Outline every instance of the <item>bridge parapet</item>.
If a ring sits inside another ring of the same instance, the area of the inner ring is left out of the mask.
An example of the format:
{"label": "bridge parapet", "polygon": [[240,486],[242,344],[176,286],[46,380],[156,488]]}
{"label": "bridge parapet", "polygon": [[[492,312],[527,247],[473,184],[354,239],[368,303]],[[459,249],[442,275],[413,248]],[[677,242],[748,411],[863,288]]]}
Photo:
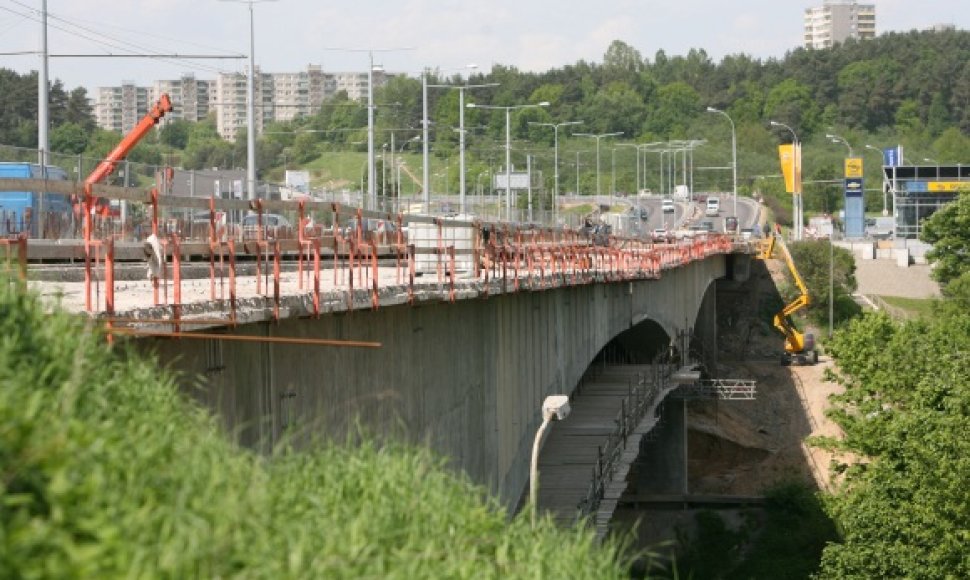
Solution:
{"label": "bridge parapet", "polygon": [[[84,261],[83,286],[37,284],[43,292],[62,295],[64,306],[109,318],[152,318],[173,327],[206,326],[192,318],[212,319],[213,313],[232,326],[252,315],[253,307],[260,304],[271,320],[291,315],[287,305],[297,296],[305,306],[293,314],[319,316],[329,311],[368,308],[427,299],[453,301],[461,297],[582,285],[597,282],[656,279],[665,271],[717,254],[754,252],[748,242],[717,234],[658,243],[648,239],[597,235],[581,230],[539,227],[535,225],[369,211],[332,202],[204,199],[158,195],[158,191],[96,186],[93,195],[143,205],[144,224],[117,224],[111,217],[100,218],[80,238],[67,236],[57,240],[24,239],[18,259]],[[78,196],[77,186],[69,182],[0,179],[0,189],[36,190]],[[147,258],[156,260],[155,274],[137,281],[136,264]],[[249,226],[234,226],[225,216],[250,211]],[[157,242],[154,249],[142,240],[151,233]]]}

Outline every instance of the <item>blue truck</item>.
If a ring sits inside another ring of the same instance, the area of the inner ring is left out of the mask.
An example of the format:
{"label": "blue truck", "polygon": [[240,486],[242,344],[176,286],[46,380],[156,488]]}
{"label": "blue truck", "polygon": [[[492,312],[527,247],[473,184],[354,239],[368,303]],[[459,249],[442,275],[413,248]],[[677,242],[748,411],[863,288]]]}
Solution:
{"label": "blue truck", "polygon": [[[31,237],[39,237],[41,233],[41,225],[43,221],[45,237],[49,237],[71,220],[71,204],[66,195],[51,193],[40,194],[22,191],[0,191],[0,236],[15,235],[26,232]],[[0,178],[43,179],[56,180],[67,180],[67,173],[57,166],[45,166],[24,162],[0,162]]]}

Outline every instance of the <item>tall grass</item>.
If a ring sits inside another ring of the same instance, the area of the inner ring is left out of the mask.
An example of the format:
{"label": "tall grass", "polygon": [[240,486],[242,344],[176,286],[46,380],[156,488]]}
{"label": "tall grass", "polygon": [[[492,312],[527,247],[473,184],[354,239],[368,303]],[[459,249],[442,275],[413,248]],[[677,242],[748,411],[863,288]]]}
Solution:
{"label": "tall grass", "polygon": [[614,543],[599,547],[587,530],[559,530],[547,519],[534,531],[525,517],[508,521],[506,514],[477,487],[450,472],[427,451],[390,445],[322,446],[315,452],[280,451],[269,459],[232,446],[211,417],[179,394],[172,376],[159,371],[154,363],[122,347],[108,348],[101,333],[72,315],[45,312],[35,300],[0,280],[0,578],[292,578],[616,578],[624,576],[626,564]]}

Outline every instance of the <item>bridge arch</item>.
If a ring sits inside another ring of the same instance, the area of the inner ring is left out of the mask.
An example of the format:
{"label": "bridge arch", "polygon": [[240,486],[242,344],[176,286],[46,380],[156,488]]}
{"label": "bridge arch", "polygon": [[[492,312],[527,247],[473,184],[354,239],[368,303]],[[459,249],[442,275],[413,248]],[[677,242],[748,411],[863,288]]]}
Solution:
{"label": "bridge arch", "polygon": [[381,341],[381,350],[363,351],[229,341],[200,347],[197,341],[162,340],[146,343],[162,360],[181,371],[187,390],[214,410],[243,444],[268,451],[289,432],[299,434],[298,443],[326,436],[342,440],[358,423],[377,436],[402,436],[413,443],[427,445],[513,507],[527,484],[532,440],[539,424],[541,401],[549,394],[570,393],[599,353],[611,342],[636,341],[642,332],[658,340],[663,332],[668,338],[700,318],[714,324],[713,310],[704,314],[705,296],[715,280],[726,275],[727,256],[717,255],[665,272],[659,280],[618,281],[461,299],[454,303],[429,302],[300,319],[242,325],[231,332],[247,335]]}

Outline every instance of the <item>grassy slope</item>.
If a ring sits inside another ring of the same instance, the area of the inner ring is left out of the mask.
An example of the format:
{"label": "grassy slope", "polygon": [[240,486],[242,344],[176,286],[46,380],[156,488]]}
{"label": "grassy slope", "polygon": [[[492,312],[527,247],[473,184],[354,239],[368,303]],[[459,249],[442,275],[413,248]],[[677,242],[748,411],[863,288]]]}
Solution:
{"label": "grassy slope", "polygon": [[159,372],[154,364],[120,347],[110,351],[101,335],[73,316],[45,314],[32,297],[14,292],[4,279],[0,285],[0,476],[0,578],[141,577],[191,577],[466,578],[547,577],[617,578],[625,575],[614,546],[597,547],[589,532],[558,530],[547,520],[536,533],[522,517],[509,522],[504,512],[484,498],[484,491],[443,469],[441,462],[425,451],[393,447],[325,447],[315,453],[281,452],[268,459],[231,446],[210,416],[180,396],[171,377]]}

